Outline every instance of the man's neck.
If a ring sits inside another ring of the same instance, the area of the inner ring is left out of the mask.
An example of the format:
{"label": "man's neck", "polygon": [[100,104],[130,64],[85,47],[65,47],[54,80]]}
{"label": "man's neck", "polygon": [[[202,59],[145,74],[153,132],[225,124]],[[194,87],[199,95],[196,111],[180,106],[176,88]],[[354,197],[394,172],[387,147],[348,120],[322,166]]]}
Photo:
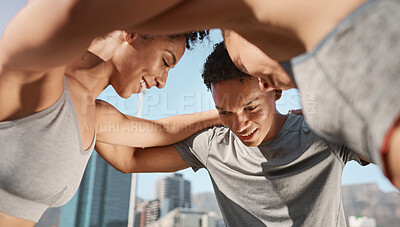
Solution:
{"label": "man's neck", "polygon": [[274,118],[274,120],[271,126],[271,128],[268,134],[263,142],[270,140],[274,138],[278,135],[282,128],[285,122],[288,117],[288,115],[283,115],[276,111]]}

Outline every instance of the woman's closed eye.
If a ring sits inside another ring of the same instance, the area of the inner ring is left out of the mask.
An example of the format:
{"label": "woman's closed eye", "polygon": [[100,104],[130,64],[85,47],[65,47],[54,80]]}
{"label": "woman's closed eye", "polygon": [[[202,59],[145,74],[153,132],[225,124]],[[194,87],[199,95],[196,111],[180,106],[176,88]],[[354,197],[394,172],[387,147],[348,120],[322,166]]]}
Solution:
{"label": "woman's closed eye", "polygon": [[166,68],[170,68],[170,66],[166,60],[164,59],[166,58],[162,58],[164,68],[165,67]]}

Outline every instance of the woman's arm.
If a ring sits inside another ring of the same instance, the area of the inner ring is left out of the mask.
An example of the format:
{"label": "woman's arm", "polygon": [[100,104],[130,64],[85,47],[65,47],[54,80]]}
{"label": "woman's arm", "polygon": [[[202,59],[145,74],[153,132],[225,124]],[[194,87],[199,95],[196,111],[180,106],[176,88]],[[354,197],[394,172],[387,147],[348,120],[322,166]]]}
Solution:
{"label": "woman's arm", "polygon": [[201,30],[214,28],[218,28],[244,26],[247,28],[253,24],[248,22],[255,19],[252,15],[251,11],[243,1],[244,0],[190,0],[178,5],[163,13],[143,23],[133,26],[129,30],[140,33],[180,33],[195,30]]}
{"label": "woman's arm", "polygon": [[173,172],[184,169],[190,167],[182,158],[176,149],[171,145],[162,147],[142,148],[137,148],[113,145],[103,143],[97,141],[96,144],[95,149],[99,155],[117,170],[123,173],[153,172]]}
{"label": "woman's arm", "polygon": [[96,118],[97,140],[104,143],[134,147],[149,147],[169,145],[180,141],[203,129],[213,126],[221,124],[219,116],[216,110],[207,111],[193,114],[187,114],[164,118],[159,120],[147,120],[122,114],[114,107],[105,101],[97,100],[96,105]]}
{"label": "woman's arm", "polygon": [[148,0],[144,1],[136,0],[36,0],[30,2],[25,8],[20,11],[7,27],[0,42],[0,61],[4,67],[13,70],[36,71],[42,71],[66,64],[82,53],[89,45],[94,38],[108,33],[114,30],[127,28],[157,15],[185,0]]}

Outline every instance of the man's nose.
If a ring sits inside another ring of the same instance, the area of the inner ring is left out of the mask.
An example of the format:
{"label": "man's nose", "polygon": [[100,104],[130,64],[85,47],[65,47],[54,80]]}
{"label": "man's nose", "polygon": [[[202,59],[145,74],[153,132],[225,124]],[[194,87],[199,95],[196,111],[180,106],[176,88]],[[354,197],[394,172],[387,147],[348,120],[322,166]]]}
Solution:
{"label": "man's nose", "polygon": [[241,113],[239,114],[235,114],[234,118],[233,119],[232,125],[232,129],[237,132],[240,133],[244,131],[248,125],[248,121],[249,122],[246,114],[245,113]]}

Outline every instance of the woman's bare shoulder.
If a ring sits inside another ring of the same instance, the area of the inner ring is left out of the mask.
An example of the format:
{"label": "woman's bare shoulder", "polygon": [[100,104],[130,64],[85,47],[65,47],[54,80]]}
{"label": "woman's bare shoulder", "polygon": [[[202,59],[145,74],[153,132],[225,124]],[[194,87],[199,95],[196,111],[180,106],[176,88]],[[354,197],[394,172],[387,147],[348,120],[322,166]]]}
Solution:
{"label": "woman's bare shoulder", "polygon": [[0,121],[7,120],[14,120],[25,117],[48,108],[52,105],[61,97],[64,86],[63,79],[64,75],[62,69],[56,69],[45,72],[29,72],[6,68],[8,67],[0,67]]}

